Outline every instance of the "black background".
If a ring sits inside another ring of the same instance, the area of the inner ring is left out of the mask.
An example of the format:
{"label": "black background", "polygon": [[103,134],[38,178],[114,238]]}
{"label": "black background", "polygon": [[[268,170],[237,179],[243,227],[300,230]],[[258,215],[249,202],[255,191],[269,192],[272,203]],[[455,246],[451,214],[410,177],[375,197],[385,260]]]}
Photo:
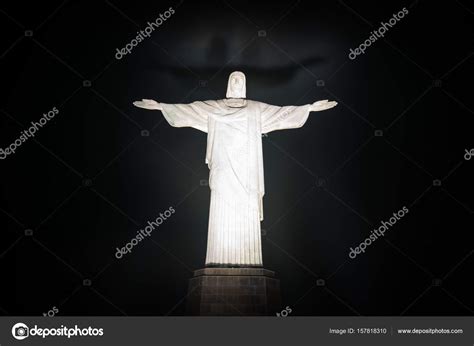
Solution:
{"label": "black background", "polygon": [[[61,315],[182,315],[191,272],[204,266],[209,208],[208,170],[204,162],[206,135],[196,130],[171,128],[159,113],[132,107],[132,101],[148,97],[172,104],[225,97],[228,73],[239,69],[247,74],[247,98],[279,105],[304,104],[327,98],[340,102],[333,110],[313,114],[302,129],[274,132],[263,138],[266,188],[263,250],[265,268],[274,270],[281,281],[282,307],[290,306],[293,315],[470,315],[474,312],[473,279],[473,208],[472,181],[474,160],[464,160],[465,149],[473,148],[474,105],[472,96],[473,6],[468,1],[364,2],[356,1],[236,2],[136,2],[104,1],[37,2],[20,6],[14,2],[0,5],[2,89],[0,120],[0,147],[7,148],[28,125],[56,106],[60,113],[0,164],[1,181],[0,217],[1,315],[41,315],[56,306]],[[116,247],[124,246],[141,227],[172,205],[177,212],[121,261],[114,257]],[[349,248],[359,245],[379,223],[406,205],[410,212],[354,261],[348,258]],[[403,6],[410,12],[362,55],[351,61],[347,55]],[[177,12],[121,60],[115,60],[116,48],[122,48],[170,6]]]}

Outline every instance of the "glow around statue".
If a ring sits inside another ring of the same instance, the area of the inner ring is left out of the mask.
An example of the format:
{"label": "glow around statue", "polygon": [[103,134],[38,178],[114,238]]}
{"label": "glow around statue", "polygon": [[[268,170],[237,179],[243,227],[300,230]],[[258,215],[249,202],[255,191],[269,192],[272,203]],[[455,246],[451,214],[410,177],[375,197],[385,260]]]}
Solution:
{"label": "glow around statue", "polygon": [[174,127],[191,127],[207,133],[207,143],[206,162],[210,170],[209,184],[211,193],[206,263],[207,267],[262,267],[261,234],[260,223],[263,218],[264,177],[263,168],[262,134],[278,130],[298,128],[304,125],[310,112],[327,110],[338,104],[324,100],[301,106],[276,106],[246,99],[246,78],[243,72],[232,72],[229,77],[226,98],[221,100],[198,101],[188,104],[168,104],[146,99],[134,102],[135,106],[151,110],[161,110],[168,123]]}

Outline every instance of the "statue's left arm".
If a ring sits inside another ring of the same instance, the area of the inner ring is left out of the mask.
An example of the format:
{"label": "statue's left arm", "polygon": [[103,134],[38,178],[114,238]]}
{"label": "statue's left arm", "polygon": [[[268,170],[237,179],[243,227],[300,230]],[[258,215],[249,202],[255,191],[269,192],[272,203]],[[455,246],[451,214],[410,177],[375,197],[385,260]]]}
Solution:
{"label": "statue's left arm", "polygon": [[337,102],[325,100],[321,100],[314,103],[301,106],[283,106],[283,107],[265,104],[266,103],[260,103],[260,108],[262,133],[267,133],[278,130],[290,129],[302,127],[305,123],[308,117],[310,112],[327,110],[336,106]]}

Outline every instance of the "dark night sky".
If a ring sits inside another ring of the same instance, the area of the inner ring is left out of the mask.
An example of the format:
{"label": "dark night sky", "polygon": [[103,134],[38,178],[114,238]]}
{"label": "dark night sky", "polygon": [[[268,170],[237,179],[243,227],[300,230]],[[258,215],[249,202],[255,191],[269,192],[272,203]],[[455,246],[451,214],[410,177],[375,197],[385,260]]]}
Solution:
{"label": "dark night sky", "polygon": [[[4,3],[0,7],[2,34],[1,71],[6,89],[1,95],[0,128],[1,148],[9,146],[29,123],[56,106],[60,113],[13,154],[0,162],[2,178],[0,204],[0,262],[4,292],[0,301],[1,315],[39,315],[56,305],[61,315],[183,315],[183,300],[192,271],[204,266],[210,191],[199,182],[208,178],[208,169],[204,162],[206,135],[196,130],[171,128],[159,113],[133,108],[132,101],[147,97],[167,103],[181,103],[225,97],[228,73],[239,69],[247,74],[247,98],[278,105],[301,105],[323,99],[338,100],[338,108],[313,114],[302,129],[274,132],[263,138],[266,192],[263,245],[264,267],[275,271],[281,282],[283,308],[290,305],[294,315],[472,315],[474,308],[472,273],[473,263],[473,161],[463,160],[464,150],[473,147],[474,107],[471,82],[473,68],[472,11],[467,2],[384,2],[384,8],[377,1],[216,2],[130,2],[108,1],[35,4],[27,10]],[[177,212],[121,261],[114,258],[115,248],[124,245],[141,227],[172,205]],[[354,261],[348,258],[349,248],[359,245],[375,227],[405,205],[411,211]],[[116,48],[121,48],[171,5],[176,13],[121,60],[114,59]],[[347,55],[403,6],[410,12],[362,55],[351,61]],[[32,37],[25,37],[24,30],[33,30]],[[316,286],[317,279],[325,280],[325,286]],[[33,230],[33,236],[25,235],[26,228]],[[383,130],[383,136],[375,136],[375,130]],[[441,186],[432,185],[439,178]]]}

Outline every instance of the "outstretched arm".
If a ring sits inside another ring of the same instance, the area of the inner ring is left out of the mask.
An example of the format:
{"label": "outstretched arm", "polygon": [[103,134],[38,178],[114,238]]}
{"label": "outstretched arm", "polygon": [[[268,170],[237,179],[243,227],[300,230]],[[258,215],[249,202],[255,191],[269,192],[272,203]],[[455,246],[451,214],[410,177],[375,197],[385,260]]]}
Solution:
{"label": "outstretched arm", "polygon": [[174,104],[160,103],[156,101],[148,99],[143,99],[140,101],[136,101],[132,103],[137,107],[150,110],[160,110],[169,124],[174,127],[191,127],[204,132],[208,132],[208,115],[212,108],[212,104],[200,101],[198,101],[188,104]]}
{"label": "outstretched arm", "polygon": [[315,102],[310,106],[310,111],[321,111],[333,108],[334,107],[337,105],[337,102],[333,101],[323,100]]}
{"label": "outstretched arm", "polygon": [[161,104],[156,101],[149,99],[143,99],[140,101],[136,101],[132,103],[137,107],[146,109],[151,110],[163,110],[163,108]]}
{"label": "outstretched arm", "polygon": [[334,101],[322,100],[314,103],[301,106],[286,106],[282,107],[278,106],[270,105],[263,103],[260,104],[262,133],[267,133],[278,130],[291,129],[302,127],[305,123],[311,111],[323,111],[332,108],[338,104]]}

